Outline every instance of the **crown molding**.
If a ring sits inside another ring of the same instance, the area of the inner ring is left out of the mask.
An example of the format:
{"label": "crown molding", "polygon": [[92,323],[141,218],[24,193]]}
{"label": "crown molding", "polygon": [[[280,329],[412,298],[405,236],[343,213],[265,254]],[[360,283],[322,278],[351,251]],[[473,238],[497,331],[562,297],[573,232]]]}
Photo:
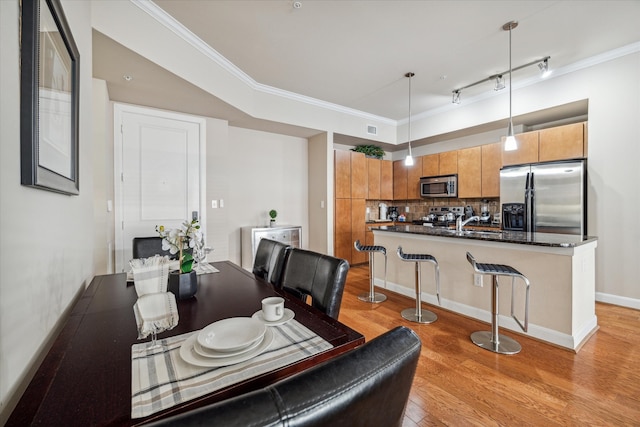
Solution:
{"label": "crown molding", "polygon": [[392,119],[372,114],[340,105],[320,100],[310,97],[280,89],[257,82],[183,25],[150,0],[129,0],[134,4],[162,25],[191,45],[200,52],[253,90],[291,100],[308,104],[317,107],[333,111],[392,126],[397,126],[398,122]]}

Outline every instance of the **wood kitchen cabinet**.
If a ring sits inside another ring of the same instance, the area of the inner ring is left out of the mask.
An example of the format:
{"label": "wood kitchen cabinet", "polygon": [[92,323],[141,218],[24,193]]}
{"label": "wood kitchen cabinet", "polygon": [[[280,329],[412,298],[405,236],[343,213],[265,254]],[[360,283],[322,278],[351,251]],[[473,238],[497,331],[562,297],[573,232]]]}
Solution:
{"label": "wood kitchen cabinet", "polygon": [[419,181],[422,174],[422,157],[414,157],[414,164],[411,166],[406,166],[403,160],[393,161],[393,200],[420,199],[419,185]]}
{"label": "wood kitchen cabinet", "polygon": [[458,198],[473,198],[482,196],[482,157],[481,146],[458,150],[457,155],[458,179]]}
{"label": "wood kitchen cabinet", "polygon": [[585,123],[581,122],[577,123],[545,129],[539,131],[539,161],[550,161],[557,160],[581,158],[585,157],[585,140],[584,133]]}
{"label": "wood kitchen cabinet", "polygon": [[393,200],[393,187],[394,183],[393,170],[393,162],[390,160],[380,160],[380,200]]}
{"label": "wood kitchen cabinet", "polygon": [[334,233],[334,256],[340,258],[345,259],[350,262],[351,260],[351,249],[354,243],[351,241],[352,233],[351,198],[341,198],[339,199],[335,199],[335,205],[334,220],[335,224]]}
{"label": "wood kitchen cabinet", "polygon": [[381,189],[381,161],[377,159],[367,158],[368,186],[368,190],[367,199],[375,200],[380,199]]}
{"label": "wood kitchen cabinet", "polygon": [[439,153],[439,175],[445,175],[454,174],[458,173],[458,151],[450,151],[448,152]]}
{"label": "wood kitchen cabinet", "polygon": [[345,199],[346,198],[351,198],[351,157],[349,151],[339,150],[334,150],[334,188],[335,198]]}
{"label": "wood kitchen cabinet", "polygon": [[350,151],[351,165],[351,199],[365,199],[367,196],[368,185],[367,187],[367,159],[364,153]]}
{"label": "wood kitchen cabinet", "polygon": [[360,240],[363,245],[366,240],[366,217],[365,213],[366,209],[366,203],[364,199],[351,199],[351,236],[350,241],[351,251],[350,258],[347,259],[351,265],[361,264],[368,261],[367,255],[366,253],[355,250],[354,243],[356,240]]}
{"label": "wood kitchen cabinet", "polygon": [[482,182],[481,186],[482,197],[500,197],[500,170],[502,163],[501,153],[502,149],[501,143],[497,142],[498,143],[488,144],[481,146],[481,170]]}
{"label": "wood kitchen cabinet", "polygon": [[439,166],[440,162],[439,163],[440,155],[438,154],[433,154],[422,156],[422,177],[436,176],[440,174],[439,170]]}
{"label": "wood kitchen cabinet", "polygon": [[520,164],[535,163],[539,161],[538,150],[539,152],[539,131],[533,131],[515,135],[518,146],[516,150],[510,151],[504,151],[504,145],[505,137],[503,137],[501,142],[502,146],[502,162],[503,166]]}

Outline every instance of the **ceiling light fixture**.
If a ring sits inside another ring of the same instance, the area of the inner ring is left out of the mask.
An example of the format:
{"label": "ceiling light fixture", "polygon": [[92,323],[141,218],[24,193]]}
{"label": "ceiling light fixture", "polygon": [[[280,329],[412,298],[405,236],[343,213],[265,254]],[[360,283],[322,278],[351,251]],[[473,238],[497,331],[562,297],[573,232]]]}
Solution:
{"label": "ceiling light fixture", "polygon": [[409,79],[409,105],[408,128],[408,153],[404,163],[406,167],[407,166],[411,166],[415,163],[412,156],[411,145],[411,78],[416,74],[409,72],[404,75]]}
{"label": "ceiling light fixture", "polygon": [[130,75],[123,75],[123,79],[128,82],[132,81],[133,79],[134,78]]}
{"label": "ceiling light fixture", "polygon": [[461,95],[460,90],[455,90],[457,91],[453,91],[452,96],[452,103],[456,104],[460,104],[461,103],[460,96]]}
{"label": "ceiling light fixture", "polygon": [[496,81],[494,89],[496,91],[502,90],[506,87],[505,84],[504,78],[502,75],[498,75],[495,79]]}
{"label": "ceiling light fixture", "polygon": [[541,77],[544,78],[548,77],[552,72],[549,68],[548,59],[550,58],[546,58],[537,64],[541,72]]}
{"label": "ceiling light fixture", "polygon": [[515,21],[510,21],[502,26],[504,31],[509,31],[509,122],[508,127],[507,136],[505,140],[504,151],[512,151],[517,149],[517,142],[514,136],[512,117],[512,48],[511,33],[519,24]]}

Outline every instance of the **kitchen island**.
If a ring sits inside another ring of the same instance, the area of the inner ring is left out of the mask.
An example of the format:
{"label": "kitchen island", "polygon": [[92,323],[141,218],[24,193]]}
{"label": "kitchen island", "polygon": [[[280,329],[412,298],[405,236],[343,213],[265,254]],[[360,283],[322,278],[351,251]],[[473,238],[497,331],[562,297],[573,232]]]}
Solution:
{"label": "kitchen island", "polygon": [[[469,251],[479,262],[511,265],[531,281],[529,328],[527,335],[565,348],[577,351],[598,327],[595,312],[595,250],[598,238],[562,234],[464,230],[460,233],[453,229],[408,225],[394,226],[372,227],[375,244],[386,247],[388,255],[387,289],[415,299],[414,264],[401,261],[395,253],[399,245],[405,253],[424,253],[433,255],[439,262],[442,308],[484,321],[489,322],[491,309],[491,276],[483,276],[483,287],[474,286],[474,272],[465,255]],[[509,314],[511,292],[510,279],[501,278],[499,308],[501,328],[524,334]],[[432,269],[425,265],[422,270],[422,301],[437,305]],[[521,282],[515,281],[516,313],[520,319],[524,316],[524,287]],[[376,262],[375,275],[376,286],[384,287],[384,265]]]}

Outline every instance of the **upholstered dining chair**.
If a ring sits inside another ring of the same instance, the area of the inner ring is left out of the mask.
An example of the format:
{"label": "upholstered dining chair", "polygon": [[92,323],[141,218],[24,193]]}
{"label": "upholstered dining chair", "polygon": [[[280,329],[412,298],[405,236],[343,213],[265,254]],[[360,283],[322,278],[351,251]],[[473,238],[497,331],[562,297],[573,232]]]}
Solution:
{"label": "upholstered dining chair", "polygon": [[289,245],[273,240],[263,238],[260,241],[257,248],[252,271],[257,276],[275,285],[279,284],[280,279],[284,264],[286,253],[290,248]]}
{"label": "upholstered dining chair", "polygon": [[155,255],[167,256],[172,259],[177,257],[162,249],[162,238],[158,236],[153,237],[137,237],[133,238],[133,258],[135,259],[151,257]]}
{"label": "upholstered dining chair", "polygon": [[284,290],[306,300],[307,296],[312,297],[311,305],[337,320],[338,317],[346,279],[349,268],[349,264],[346,260],[298,248],[291,248],[285,259],[284,267],[279,284]]}
{"label": "upholstered dining chair", "polygon": [[421,343],[416,333],[406,327],[397,327],[359,347],[298,374],[280,381],[271,386],[149,424],[154,427],[178,425],[184,427],[209,425],[232,426],[295,426],[300,427],[323,426],[341,427],[362,426],[402,426],[405,409],[420,353]]}

